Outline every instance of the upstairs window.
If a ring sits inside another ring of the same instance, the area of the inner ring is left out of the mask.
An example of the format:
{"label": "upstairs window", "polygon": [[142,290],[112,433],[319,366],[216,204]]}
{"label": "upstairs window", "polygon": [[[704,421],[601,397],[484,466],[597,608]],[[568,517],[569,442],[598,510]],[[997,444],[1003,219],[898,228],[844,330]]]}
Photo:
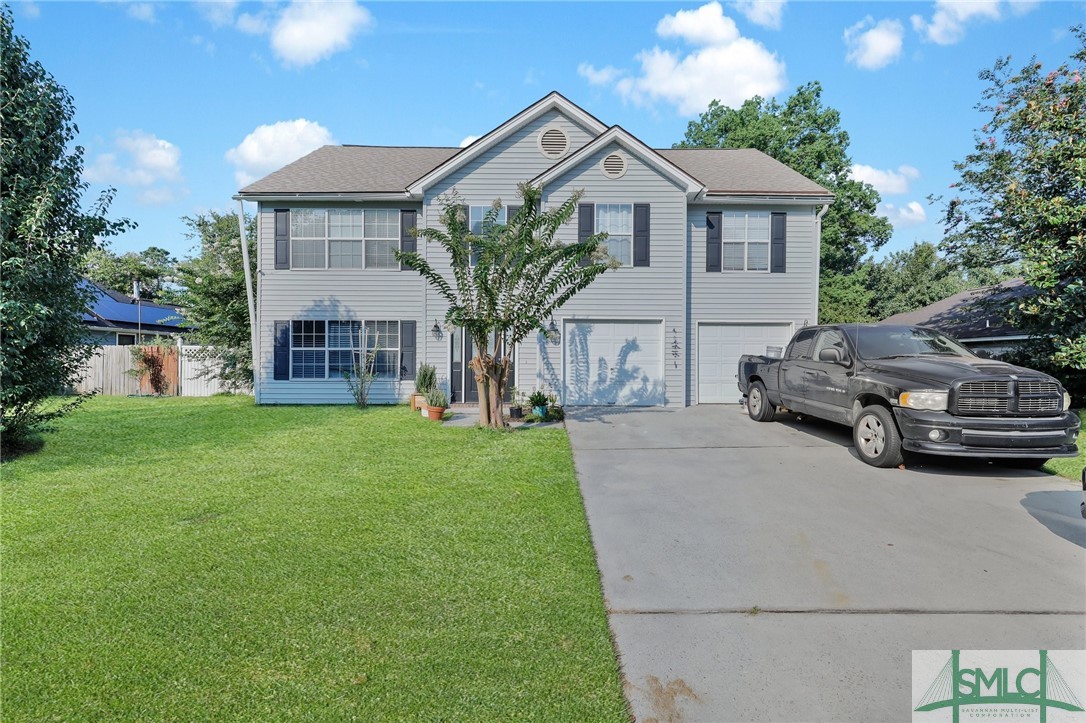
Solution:
{"label": "upstairs window", "polygon": [[[471,234],[477,236],[484,236],[484,223],[486,216],[491,210],[493,206],[487,205],[485,206],[470,206],[468,213],[469,229]],[[503,225],[507,223],[507,207],[502,206],[499,210],[494,222]],[[478,262],[478,253],[473,249],[470,259],[470,265],[474,267]]]}
{"label": "upstairs window", "polygon": [[633,204],[596,204],[596,233],[607,233],[609,238],[605,241],[610,256],[615,259],[623,266],[632,266],[633,208]]}
{"label": "upstairs window", "polygon": [[395,254],[400,245],[399,211],[391,209],[291,209],[290,214],[290,249],[291,269],[400,269]]}
{"label": "upstairs window", "polygon": [[758,211],[725,211],[722,216],[722,271],[769,271],[770,231],[770,213]]}

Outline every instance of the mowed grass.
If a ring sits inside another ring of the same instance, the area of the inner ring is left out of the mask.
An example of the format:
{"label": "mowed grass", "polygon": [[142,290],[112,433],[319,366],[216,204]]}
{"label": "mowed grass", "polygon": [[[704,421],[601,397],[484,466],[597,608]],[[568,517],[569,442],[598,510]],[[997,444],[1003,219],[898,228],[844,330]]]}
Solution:
{"label": "mowed grass", "polygon": [[64,421],[40,452],[2,465],[2,708],[5,721],[42,720],[628,720],[588,531],[564,429],[542,429],[509,433],[440,427],[403,408],[257,407],[248,398],[94,400]]}
{"label": "mowed grass", "polygon": [[1086,410],[1079,410],[1078,414],[1082,424],[1082,429],[1079,440],[1079,457],[1065,458],[1054,458],[1045,465],[1045,470],[1079,482],[1086,463]]}

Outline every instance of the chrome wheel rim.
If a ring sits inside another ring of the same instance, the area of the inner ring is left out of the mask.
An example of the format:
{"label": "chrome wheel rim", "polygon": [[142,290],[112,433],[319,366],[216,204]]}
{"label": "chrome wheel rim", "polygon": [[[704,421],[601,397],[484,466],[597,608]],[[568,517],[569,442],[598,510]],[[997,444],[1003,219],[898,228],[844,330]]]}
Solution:
{"label": "chrome wheel rim", "polygon": [[884,426],[878,418],[872,415],[867,415],[862,418],[858,426],[857,436],[861,452],[868,457],[876,457],[885,449],[886,439]]}
{"label": "chrome wheel rim", "polygon": [[749,405],[751,413],[756,416],[760,414],[762,406],[762,399],[760,391],[757,389],[752,389],[750,394]]}

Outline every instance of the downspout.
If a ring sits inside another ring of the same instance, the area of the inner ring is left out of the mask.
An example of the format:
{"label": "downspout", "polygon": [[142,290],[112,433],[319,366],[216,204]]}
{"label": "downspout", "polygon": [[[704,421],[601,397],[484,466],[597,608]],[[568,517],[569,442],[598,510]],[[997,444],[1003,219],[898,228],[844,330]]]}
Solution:
{"label": "downspout", "polygon": [[818,240],[818,254],[816,266],[815,283],[815,324],[819,324],[818,314],[819,300],[820,294],[821,250],[822,236],[821,238],[822,224],[822,218],[830,208],[830,204],[823,204],[821,210],[816,213],[815,222],[816,239]]}
{"label": "downspout", "polygon": [[255,308],[253,285],[243,206],[243,201],[239,199],[237,214],[246,288],[246,294],[250,323],[251,352],[253,375],[253,390],[256,403],[260,402],[259,370],[258,359],[259,355],[258,348],[258,323]]}

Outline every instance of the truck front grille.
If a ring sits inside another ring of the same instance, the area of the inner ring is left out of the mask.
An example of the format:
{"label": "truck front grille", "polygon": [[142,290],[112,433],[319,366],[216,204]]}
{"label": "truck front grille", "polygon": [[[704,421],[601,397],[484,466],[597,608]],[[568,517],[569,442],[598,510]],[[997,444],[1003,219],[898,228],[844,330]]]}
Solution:
{"label": "truck front grille", "polygon": [[996,379],[967,380],[956,383],[952,390],[950,412],[962,416],[1009,416],[1050,415],[1059,414],[1062,406],[1061,390],[1057,383],[1044,380]]}

